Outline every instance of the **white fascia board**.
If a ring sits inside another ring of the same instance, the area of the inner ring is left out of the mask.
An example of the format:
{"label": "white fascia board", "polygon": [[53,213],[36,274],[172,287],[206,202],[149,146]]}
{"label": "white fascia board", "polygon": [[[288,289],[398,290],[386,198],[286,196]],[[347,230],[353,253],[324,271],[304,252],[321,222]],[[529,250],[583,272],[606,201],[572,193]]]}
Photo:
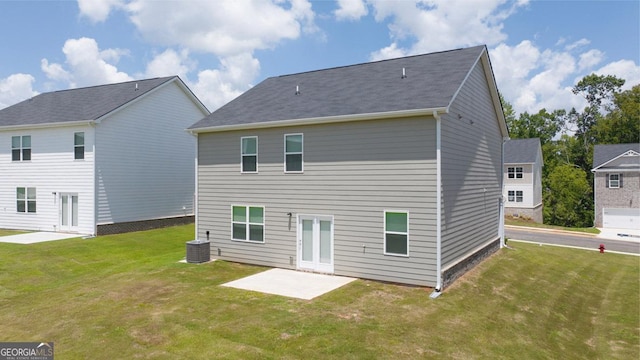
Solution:
{"label": "white fascia board", "polygon": [[8,126],[0,127],[0,131],[13,131],[18,130],[41,129],[51,128],[66,127],[88,125],[94,125],[100,121],[93,120],[80,120],[78,121],[58,122],[52,123],[34,124],[12,125]]}
{"label": "white fascia board", "polygon": [[611,159],[596,167],[590,171],[595,172],[601,168],[614,161],[624,156],[639,156],[640,154],[640,153],[637,152],[633,150],[629,150]]}
{"label": "white fascia board", "polygon": [[439,108],[419,109],[374,113],[368,113],[345,115],[322,117],[272,121],[257,123],[252,123],[216,126],[192,129],[187,129],[188,132],[195,134],[209,132],[223,132],[236,130],[253,129],[268,128],[301,125],[324,124],[373,120],[393,118],[397,118],[419,116],[428,116],[432,117],[434,113],[439,114],[443,114],[448,113],[448,108],[440,107]]}

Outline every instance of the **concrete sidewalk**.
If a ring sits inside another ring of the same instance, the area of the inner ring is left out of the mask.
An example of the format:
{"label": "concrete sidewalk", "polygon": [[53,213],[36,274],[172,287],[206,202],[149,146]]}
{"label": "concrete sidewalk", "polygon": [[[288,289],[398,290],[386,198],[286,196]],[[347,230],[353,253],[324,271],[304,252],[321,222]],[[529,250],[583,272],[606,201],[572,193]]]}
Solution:
{"label": "concrete sidewalk", "polygon": [[310,300],[352,282],[357,279],[346,277],[304,272],[284,269],[275,268],[256,274],[220,285],[230,287],[296,298]]}
{"label": "concrete sidewalk", "polygon": [[31,244],[43,242],[60,240],[74,238],[82,237],[84,235],[78,234],[61,233],[53,232],[33,232],[23,234],[3,236],[0,237],[0,242],[6,243],[25,244]]}

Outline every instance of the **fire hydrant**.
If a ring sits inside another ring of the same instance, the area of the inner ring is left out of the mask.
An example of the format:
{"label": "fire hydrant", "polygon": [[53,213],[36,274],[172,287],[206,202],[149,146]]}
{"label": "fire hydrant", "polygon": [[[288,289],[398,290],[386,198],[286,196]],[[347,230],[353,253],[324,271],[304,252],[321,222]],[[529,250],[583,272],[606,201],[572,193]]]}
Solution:
{"label": "fire hydrant", "polygon": [[599,247],[600,253],[604,253],[605,249],[605,248],[604,244],[600,244]]}

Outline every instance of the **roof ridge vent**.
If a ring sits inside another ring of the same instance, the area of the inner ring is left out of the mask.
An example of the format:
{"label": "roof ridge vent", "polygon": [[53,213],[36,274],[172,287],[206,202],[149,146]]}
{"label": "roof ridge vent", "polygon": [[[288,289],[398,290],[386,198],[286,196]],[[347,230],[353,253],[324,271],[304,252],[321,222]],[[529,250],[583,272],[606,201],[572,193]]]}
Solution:
{"label": "roof ridge vent", "polygon": [[402,74],[401,78],[403,79],[407,78],[406,72],[406,68],[404,66],[402,69]]}

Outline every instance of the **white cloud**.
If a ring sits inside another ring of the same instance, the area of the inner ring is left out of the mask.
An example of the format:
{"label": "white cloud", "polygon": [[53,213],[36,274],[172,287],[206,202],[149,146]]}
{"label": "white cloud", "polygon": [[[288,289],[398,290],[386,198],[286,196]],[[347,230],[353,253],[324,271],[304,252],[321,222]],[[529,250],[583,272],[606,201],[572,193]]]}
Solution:
{"label": "white cloud", "polygon": [[251,87],[251,83],[259,73],[260,67],[259,61],[247,53],[221,59],[221,69],[211,69],[198,72],[198,80],[194,83],[188,83],[189,87],[193,90],[197,97],[212,111],[225,104],[241,94]]}
{"label": "white cloud", "polygon": [[122,7],[122,0],[78,0],[78,4],[81,15],[87,17],[95,23],[105,21],[108,17],[113,7]]}
{"label": "white cloud", "polygon": [[601,62],[604,58],[604,54],[601,50],[593,49],[579,55],[579,69],[582,70],[592,68]]}
{"label": "white cloud", "polygon": [[37,95],[38,93],[33,90],[32,86],[35,80],[33,76],[29,74],[17,73],[19,74],[13,74],[4,79],[0,79],[0,109],[1,109]]}
{"label": "white cloud", "polygon": [[167,49],[167,50],[153,58],[152,61],[147,64],[145,74],[144,76],[148,78],[178,75],[183,79],[185,79],[187,75],[195,66],[194,62],[189,59],[189,54],[187,50],[183,50],[179,52],[172,49]]}
{"label": "white cloud", "polygon": [[302,28],[311,33],[316,29],[313,22],[314,16],[310,3],[306,0],[293,0],[288,7],[280,1],[274,2],[265,0],[247,1],[224,0],[218,1],[191,1],[186,7],[183,2],[175,1],[160,2],[148,0],[135,0],[127,4],[126,8],[131,20],[145,39],[153,43],[168,46],[180,46],[195,51],[206,52],[225,57],[273,47],[283,40],[297,39],[301,34]]}
{"label": "white cloud", "polygon": [[575,49],[583,47],[590,44],[590,41],[587,39],[583,38],[575,42],[565,46],[565,48],[567,51],[571,51]]}
{"label": "white cloud", "polygon": [[363,0],[338,0],[338,9],[333,12],[337,20],[358,20],[369,13],[366,5]]}
{"label": "white cloud", "polygon": [[128,74],[118,71],[117,67],[110,62],[117,62],[121,54],[127,53],[126,51],[118,49],[108,49],[100,51],[97,43],[94,39],[88,38],[82,38],[78,39],[70,39],[66,41],[62,49],[66,57],[67,70],[63,65],[55,63],[49,63],[47,59],[42,59],[41,63],[41,67],[49,79],[59,81],[66,81],[70,87],[77,87],[119,82],[127,81],[132,79]]}
{"label": "white cloud", "polygon": [[634,86],[640,84],[640,66],[633,61],[629,60],[620,60],[608,64],[594,71],[597,75],[613,75],[619,78],[626,79],[625,83],[622,89],[625,90],[631,89]]}
{"label": "white cloud", "polygon": [[[482,44],[497,45],[508,37],[503,31],[502,21],[506,19],[520,7],[524,6],[529,2],[523,1],[509,3],[505,0],[477,0],[471,4],[466,0],[401,1],[368,0],[374,9],[376,21],[380,22],[390,19],[389,29],[392,42],[396,44],[394,54],[401,52],[405,55],[444,50],[458,47]],[[398,48],[397,43],[412,36],[417,39],[409,49]],[[380,59],[388,48],[372,53],[372,58]]]}

